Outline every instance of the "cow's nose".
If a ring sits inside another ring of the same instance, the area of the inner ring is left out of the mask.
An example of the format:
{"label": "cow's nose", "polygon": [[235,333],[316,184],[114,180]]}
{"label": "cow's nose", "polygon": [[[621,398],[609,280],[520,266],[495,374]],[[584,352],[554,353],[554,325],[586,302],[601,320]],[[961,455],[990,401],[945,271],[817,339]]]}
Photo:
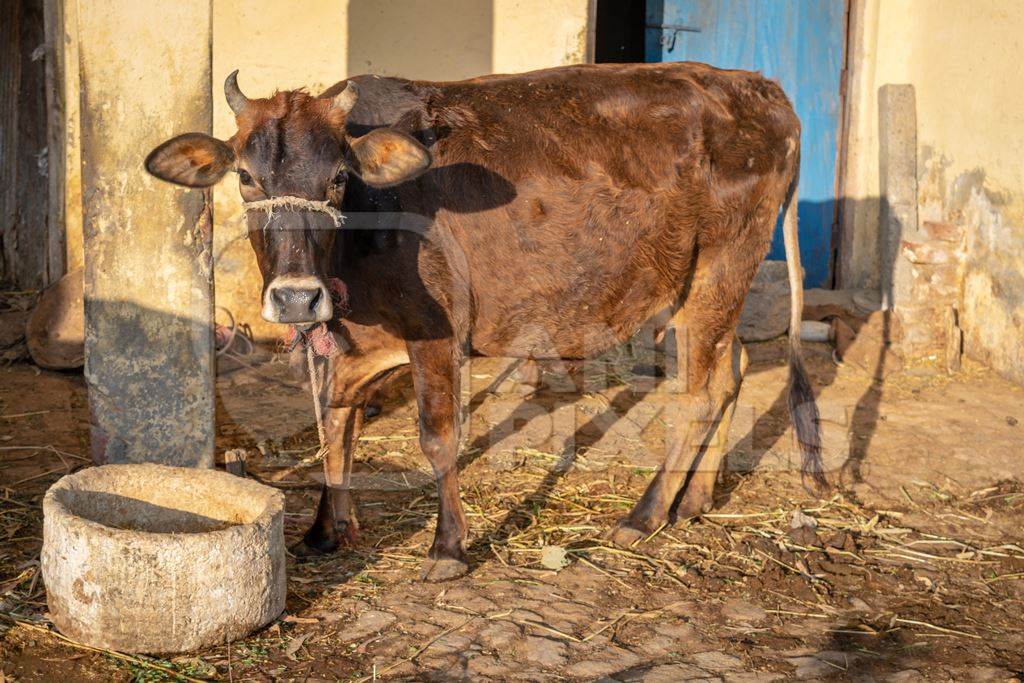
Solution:
{"label": "cow's nose", "polygon": [[264,318],[271,322],[286,323],[306,323],[317,322],[329,319],[331,312],[330,298],[325,286],[316,278],[308,278],[303,281],[279,282],[272,283],[267,292],[264,310]]}
{"label": "cow's nose", "polygon": [[315,308],[322,294],[322,290],[318,288],[314,289],[302,289],[290,288],[277,288],[271,292],[271,298],[274,304],[278,308],[280,321],[289,323],[304,322],[310,322],[315,320]]}

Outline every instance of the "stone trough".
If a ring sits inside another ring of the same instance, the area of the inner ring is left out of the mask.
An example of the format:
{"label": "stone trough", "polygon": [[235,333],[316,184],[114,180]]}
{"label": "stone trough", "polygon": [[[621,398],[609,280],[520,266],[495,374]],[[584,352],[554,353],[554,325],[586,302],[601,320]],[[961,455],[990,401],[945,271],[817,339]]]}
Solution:
{"label": "stone trough", "polygon": [[284,609],[286,585],[282,494],[277,490],[223,472],[143,464],[98,466],[61,478],[44,497],[44,539],[41,564],[51,619],[62,634],[90,646],[135,653],[169,653],[193,650],[238,639],[276,619]]}

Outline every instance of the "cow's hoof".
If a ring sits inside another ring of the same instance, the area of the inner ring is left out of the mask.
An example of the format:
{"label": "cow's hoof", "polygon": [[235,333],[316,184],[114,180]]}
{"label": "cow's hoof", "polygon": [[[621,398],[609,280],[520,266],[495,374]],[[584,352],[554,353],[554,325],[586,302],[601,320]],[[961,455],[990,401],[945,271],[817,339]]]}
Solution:
{"label": "cow's hoof", "polygon": [[350,522],[342,521],[336,525],[336,533],[339,539],[339,545],[346,547],[355,547],[358,541],[358,533],[359,527],[356,521]]}
{"label": "cow's hoof", "polygon": [[713,495],[709,492],[687,490],[674,513],[674,521],[680,521],[698,518],[704,514],[711,511],[713,507]]}
{"label": "cow's hoof", "polygon": [[607,539],[616,545],[623,548],[628,548],[647,537],[649,534],[642,530],[634,527],[623,521],[610,530],[606,535]]}
{"label": "cow's hoof", "polygon": [[309,530],[300,541],[290,548],[290,552],[296,557],[302,559],[335,553],[341,547],[354,547],[358,537],[358,525],[341,522],[336,525],[333,533],[325,533],[322,529],[315,527]]}
{"label": "cow's hoof", "polygon": [[322,556],[330,553],[338,547],[335,542],[333,548],[325,544],[315,544],[308,541],[304,538],[294,544],[289,548],[289,552],[295,557],[300,560],[304,560]]}
{"label": "cow's hoof", "polygon": [[422,566],[421,576],[421,580],[429,582],[439,582],[451,580],[464,575],[469,571],[469,564],[459,559],[451,558],[443,558],[435,559],[427,558]]}

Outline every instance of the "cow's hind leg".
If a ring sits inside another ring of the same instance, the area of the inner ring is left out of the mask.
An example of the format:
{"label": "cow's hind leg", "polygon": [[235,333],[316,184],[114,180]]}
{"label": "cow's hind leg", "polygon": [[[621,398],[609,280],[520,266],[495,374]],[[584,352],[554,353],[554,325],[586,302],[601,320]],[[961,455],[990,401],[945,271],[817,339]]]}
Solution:
{"label": "cow's hind leg", "polygon": [[641,498],[626,518],[610,534],[611,540],[621,546],[628,546],[655,531],[668,521],[669,511],[691,468],[702,446],[714,432],[726,407],[724,398],[716,389],[716,382],[710,380],[719,372],[719,366],[728,364],[731,342],[723,344],[715,343],[699,330],[689,335],[689,344],[677,325],[677,354],[679,358],[680,377],[688,377],[686,391],[675,404],[667,408],[676,412],[676,419],[670,420],[669,449],[665,460]]}
{"label": "cow's hind leg", "polygon": [[[735,330],[743,300],[770,237],[770,231],[751,232],[750,248],[740,251],[730,249],[711,257],[699,266],[688,298],[675,314],[670,324],[675,328],[677,373],[681,394],[677,404],[669,407],[678,416],[669,434],[669,448],[665,461],[633,510],[609,535],[618,545],[629,545],[667,523],[670,509],[701,451],[718,429],[726,430],[731,416],[744,361],[742,346],[735,337]],[[717,470],[701,476],[687,506],[697,504],[701,510],[709,503]],[[722,456],[711,453],[705,462],[708,468],[719,463]],[[700,496],[697,491],[706,491],[708,495]]]}
{"label": "cow's hind leg", "polygon": [[748,363],[748,357],[738,337],[733,336],[730,353],[719,362],[710,383],[711,393],[722,402],[721,416],[714,430],[710,434],[691,469],[691,475],[685,486],[683,496],[675,513],[676,519],[683,519],[699,515],[710,510],[713,503],[714,489],[726,450],[728,435],[737,402],[737,398]]}

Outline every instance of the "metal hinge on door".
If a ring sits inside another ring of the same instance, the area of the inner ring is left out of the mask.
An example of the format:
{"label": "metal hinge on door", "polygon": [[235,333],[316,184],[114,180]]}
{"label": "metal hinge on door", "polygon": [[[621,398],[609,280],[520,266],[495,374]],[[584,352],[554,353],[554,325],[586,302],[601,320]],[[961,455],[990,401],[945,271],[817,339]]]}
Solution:
{"label": "metal hinge on door", "polygon": [[701,32],[701,28],[678,24],[647,24],[644,28],[663,31],[659,39],[659,43],[669,52],[673,50],[676,40],[677,35],[681,32],[686,32],[697,33]]}

